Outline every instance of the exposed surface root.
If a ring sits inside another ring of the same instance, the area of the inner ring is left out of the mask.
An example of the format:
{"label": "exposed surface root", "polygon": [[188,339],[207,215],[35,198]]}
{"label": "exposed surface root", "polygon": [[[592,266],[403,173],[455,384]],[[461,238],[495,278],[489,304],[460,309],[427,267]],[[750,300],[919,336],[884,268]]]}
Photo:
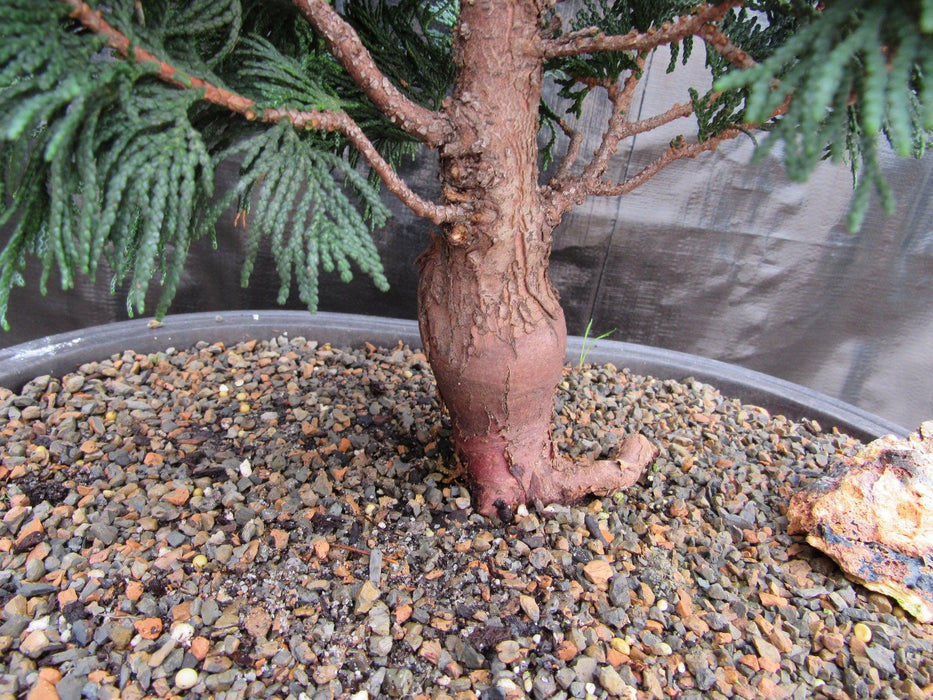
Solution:
{"label": "exposed surface root", "polygon": [[633,486],[658,455],[658,448],[641,435],[633,435],[622,441],[609,460],[573,460],[559,456],[539,462],[531,473],[514,467],[508,472],[502,469],[496,470],[495,476],[487,467],[481,480],[474,478],[475,508],[486,515],[499,514],[505,507],[512,508],[521,503],[536,503],[546,505],[552,503],[574,503],[588,496],[601,496]]}
{"label": "exposed surface root", "polygon": [[658,448],[641,435],[635,435],[625,439],[614,452],[611,458],[602,460],[577,462],[570,462],[568,467],[559,470],[555,476],[560,480],[561,502],[572,502],[590,495],[602,496],[635,485],[650,464],[655,460],[659,453]]}

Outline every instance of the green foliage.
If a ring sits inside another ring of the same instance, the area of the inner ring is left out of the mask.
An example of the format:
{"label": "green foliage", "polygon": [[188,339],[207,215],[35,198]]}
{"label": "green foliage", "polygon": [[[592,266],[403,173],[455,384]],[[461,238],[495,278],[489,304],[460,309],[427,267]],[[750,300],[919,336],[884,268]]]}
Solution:
{"label": "green foliage", "polygon": [[[598,28],[605,35],[624,35],[632,31],[645,32],[692,10],[696,3],[685,0],[657,0],[645,2],[622,0],[585,0],[584,5],[571,21],[571,28],[576,31],[592,27]],[[558,58],[548,64],[547,69],[551,71],[560,89],[560,97],[571,101],[567,111],[579,117],[583,101],[594,84],[616,83],[623,72],[639,70],[633,52],[600,52]],[[684,41],[682,58],[679,43],[672,44],[669,72],[674,69],[679,58],[685,63],[689,58],[692,48],[692,40]]]}
{"label": "green foliage", "polygon": [[[616,83],[622,74],[628,71],[639,71],[635,52],[600,52],[555,58],[545,65],[548,76],[559,86],[558,96],[565,101],[563,111],[580,118],[585,99],[596,86]],[[607,35],[624,35],[632,31],[645,32],[692,10],[697,4],[688,0],[585,0],[583,5],[569,23],[573,31],[594,27]],[[559,112],[554,106],[543,104],[540,113],[541,128],[544,135],[542,154],[545,168],[552,159],[558,132]],[[693,46],[692,36],[681,42],[670,45],[671,55],[667,72],[673,71],[679,61],[686,63],[691,54]]]}
{"label": "green foliage", "polygon": [[745,98],[740,92],[728,92],[721,94],[714,90],[708,92],[701,96],[696,89],[690,87],[689,92],[698,126],[698,140],[702,142],[742,123],[743,111]]}
{"label": "green foliage", "polygon": [[191,0],[182,4],[165,0],[148,0],[144,3],[123,1],[114,5],[124,8],[117,15],[123,19],[118,26],[130,37],[139,41],[157,55],[172,56],[172,64],[202,78],[218,78],[213,69],[231,53],[240,37],[242,18],[240,3],[235,0]]}
{"label": "green foliage", "polygon": [[614,328],[595,337],[590,337],[593,321],[592,317],[588,322],[584,332],[583,341],[581,345],[581,349],[578,361],[578,369],[582,369],[585,364],[590,351],[594,348],[597,341],[604,339],[615,333],[617,329]]}
{"label": "green foliage", "polygon": [[[720,24],[720,29],[737,46],[746,52],[757,62],[762,62],[768,58],[800,29],[814,19],[818,14],[814,0],[752,0],[740,8],[734,9],[724,17]],[[731,65],[716,51],[710,49],[707,53],[707,64],[712,68],[714,78],[721,76]]]}
{"label": "green foliage", "polygon": [[879,192],[886,207],[891,208],[892,197],[880,171],[880,135],[884,135],[897,154],[921,156],[933,130],[933,36],[923,28],[931,0],[918,4],[887,0],[836,0],[819,13],[811,13],[758,67],[747,71],[733,71],[719,77],[714,87],[734,97],[739,92],[747,96],[742,119],[763,125],[770,132],[758,152],[759,158],[781,142],[789,176],[803,181],[823,158],[849,161],[856,187],[849,227],[859,227],[874,189]]}
{"label": "green foliage", "polygon": [[[363,177],[345,160],[328,151],[315,148],[284,121],[271,129],[260,129],[221,154],[219,158],[238,158],[241,164],[239,181],[223,204],[235,198],[237,210],[248,214],[247,256],[241,275],[242,285],[247,286],[263,237],[268,236],[281,279],[278,301],[283,304],[287,299],[294,274],[301,300],[310,308],[316,308],[318,297],[318,265],[328,272],[337,270],[345,283],[352,279],[351,260],[383,290],[388,288],[370,232],[371,226],[383,226],[389,215],[389,211]],[[372,217],[371,221],[366,220],[338,181],[347,181]]]}
{"label": "green foliage", "polygon": [[320,78],[324,75],[333,74],[338,70],[333,61],[321,58],[317,52],[308,52],[298,59],[283,54],[268,40],[259,36],[248,36],[241,40],[235,58],[239,65],[236,77],[241,85],[246,86],[244,92],[254,97],[260,106],[304,110],[341,110],[344,106],[332,86]]}
{"label": "green foliage", "polygon": [[[224,85],[215,68],[230,55],[241,35],[243,19],[239,0],[192,0],[180,3],[169,0],[113,0],[106,2],[91,0],[90,5],[97,5],[105,20],[130,40],[133,45],[142,47],[161,57],[170,56],[173,67],[180,71],[179,79],[184,81],[186,75],[195,75],[219,85]],[[54,4],[49,0],[43,0],[43,4]]]}
{"label": "green foliage", "polygon": [[[39,257],[43,271],[39,288],[44,294],[50,274],[57,269],[64,289],[73,286],[76,273],[94,275],[103,257],[113,271],[112,289],[125,283],[129,313],[142,313],[153,277],[162,285],[156,315],[164,315],[176,291],[191,243],[212,230],[226,203],[249,211],[248,254],[243,273],[247,280],[261,240],[268,237],[282,282],[279,298],[285,300],[294,278],[302,301],[316,307],[318,266],[349,279],[353,261],[382,288],[387,285],[369,231],[384,222],[388,213],[371,183],[352,166],[354,152],[340,135],[294,130],[288,123],[276,126],[253,124],[201,103],[202,90],[182,90],[160,81],[156,64],[141,64],[120,57],[69,17],[70,6],[53,1],[5,0],[0,6],[0,219],[11,235],[0,257],[0,323],[6,325],[5,313],[12,287],[24,284],[22,273],[30,256]],[[304,109],[349,109],[360,113],[361,95],[348,88],[349,79],[289,3],[253,2],[241,9],[239,0],[197,0],[190,2],[112,0],[97,7],[107,21],[132,40],[183,71],[221,86],[235,84],[262,106]],[[215,168],[227,158],[239,158],[239,180],[228,198],[212,200]],[[387,152],[401,140],[393,126],[373,135]]]}
{"label": "green foliage", "polygon": [[[766,0],[758,2],[752,2],[727,14],[720,24],[720,29],[732,42],[756,61],[764,61],[804,23],[814,16],[813,4],[807,0],[797,0],[793,2]],[[729,129],[743,126],[746,120],[745,107],[747,92],[743,89],[721,91],[717,85],[702,95],[694,88],[689,91],[698,127],[698,140],[702,142]],[[723,55],[708,45],[706,51],[706,66],[710,69],[714,82],[725,75],[732,67]]]}
{"label": "green foliage", "polygon": [[67,20],[67,6],[57,3],[35,3],[18,1],[4,4],[0,10],[0,159],[3,183],[0,195],[13,201],[0,215],[0,225],[11,223],[12,237],[0,257],[0,321],[5,325],[5,312],[11,288],[21,283],[27,254],[39,256],[44,270],[39,288],[44,292],[52,267],[58,268],[64,288],[72,286],[76,272],[92,274],[103,252],[110,256],[117,283],[133,272],[128,302],[142,309],[144,294],[157,262],[162,266],[165,294],[174,293],[190,238],[200,229],[195,221],[198,201],[211,192],[213,170],[200,138],[187,118],[187,110],[199,95],[171,89],[151,77],[153,66],[112,60],[97,39],[75,30]]}
{"label": "green foliage", "polygon": [[348,0],[344,9],[345,18],[352,24],[382,72],[411,99],[429,109],[439,109],[442,101],[449,93],[455,79],[455,72],[452,56],[452,29],[457,20],[459,5],[458,0]]}

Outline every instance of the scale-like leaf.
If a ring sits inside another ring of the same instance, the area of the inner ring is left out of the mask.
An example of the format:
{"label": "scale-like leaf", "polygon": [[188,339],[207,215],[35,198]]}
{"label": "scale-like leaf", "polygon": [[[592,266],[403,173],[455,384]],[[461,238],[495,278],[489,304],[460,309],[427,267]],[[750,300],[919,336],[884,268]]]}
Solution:
{"label": "scale-like leaf", "polygon": [[[0,257],[0,320],[3,324],[11,289],[23,282],[21,272],[30,254],[42,261],[41,291],[55,269],[64,288],[72,285],[78,272],[94,275],[102,258],[109,262],[114,292],[124,286],[129,313],[142,313],[153,287],[162,287],[155,313],[164,315],[178,287],[190,245],[210,231],[223,209],[211,202],[215,167],[226,158],[240,157],[243,177],[232,193],[243,206],[252,205],[244,275],[248,277],[257,246],[270,237],[283,282],[282,299],[295,278],[302,298],[313,308],[317,299],[317,269],[323,249],[346,278],[352,261],[384,288],[385,278],[369,232],[389,215],[376,190],[346,157],[349,145],[337,134],[298,133],[288,124],[259,126],[201,104],[202,91],[171,86],[157,79],[155,64],[137,64],[115,53],[70,18],[66,3],[8,0],[0,8],[0,191],[10,204],[0,211],[0,223],[11,224],[10,238]],[[238,0],[195,0],[191,2],[115,0],[95,7],[111,25],[173,66],[221,85],[249,86],[262,105],[301,109],[342,109],[347,77],[318,41],[307,35],[307,24],[300,16],[290,32],[251,33],[269,20],[269,5],[249,2],[244,13]],[[393,143],[410,141],[382,136],[382,147],[401,153]],[[278,8],[281,18],[296,18],[294,7],[285,3]]]}
{"label": "scale-like leaf", "polygon": [[933,69],[933,36],[922,31],[924,9],[915,5],[888,0],[838,0],[815,14],[753,70],[729,72],[718,78],[714,88],[725,92],[746,91],[745,118],[770,130],[759,155],[783,141],[786,170],[795,179],[806,179],[823,157],[848,158],[856,182],[850,224],[861,222],[872,188],[888,207],[892,198],[879,169],[878,140],[883,131],[899,155],[920,155],[930,137],[933,94],[927,77]]}

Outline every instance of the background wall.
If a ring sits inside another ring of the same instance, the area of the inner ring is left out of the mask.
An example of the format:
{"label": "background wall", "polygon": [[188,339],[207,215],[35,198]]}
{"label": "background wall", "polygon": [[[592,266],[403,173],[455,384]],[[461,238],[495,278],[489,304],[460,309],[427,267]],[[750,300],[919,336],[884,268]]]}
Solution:
{"label": "background wall", "polygon": [[[933,157],[911,162],[887,157],[884,164],[897,198],[897,210],[889,218],[875,206],[858,234],[849,234],[844,227],[852,192],[849,169],[825,163],[807,184],[789,183],[776,155],[752,165],[753,142],[744,138],[695,160],[675,163],[643,187],[621,199],[590,199],[565,219],[556,232],[551,273],[563,301],[571,334],[582,334],[590,318],[595,335],[616,328],[611,338],[694,353],[763,371],[835,396],[913,429],[933,413]],[[321,281],[321,310],[415,318],[415,257],[427,244],[430,227],[393,202],[394,219],[376,235],[392,290],[384,295],[361,276],[348,286],[325,274]],[[229,218],[222,223],[217,252],[204,242],[194,248],[172,313],[274,307],[278,282],[268,254],[257,264],[250,289],[239,288],[242,243]],[[14,292],[9,316],[13,330],[0,334],[0,347],[89,325],[127,318],[122,295],[111,296],[106,271],[65,295],[53,287],[47,298],[37,295],[38,274],[33,270],[27,287]],[[672,102],[688,100],[686,87],[702,79],[702,48],[689,67],[666,75],[666,57],[658,55],[644,82],[647,89],[636,100],[640,117],[664,111]],[[613,160],[610,176],[618,179],[643,167],[679,133],[689,134],[691,125],[682,121],[662,133],[640,136]],[[431,196],[439,190],[431,153],[403,169],[417,191]],[[607,113],[596,103],[582,118],[601,134]],[[288,307],[302,307],[293,297]]]}

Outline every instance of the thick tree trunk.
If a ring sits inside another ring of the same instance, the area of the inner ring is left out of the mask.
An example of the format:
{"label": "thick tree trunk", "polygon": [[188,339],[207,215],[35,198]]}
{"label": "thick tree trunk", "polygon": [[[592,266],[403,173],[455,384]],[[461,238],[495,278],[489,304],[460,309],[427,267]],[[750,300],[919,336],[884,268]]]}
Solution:
{"label": "thick tree trunk", "polygon": [[493,512],[498,504],[569,501],[590,493],[605,493],[633,484],[654,456],[654,448],[641,437],[625,442],[619,458],[590,464],[572,464],[556,455],[550,433],[554,397],[564,363],[567,331],[558,298],[548,279],[551,231],[538,187],[537,117],[542,77],[538,39],[539,3],[532,0],[511,0],[505,13],[499,3],[462,3],[454,54],[461,72],[449,108],[458,137],[441,151],[442,173],[447,200],[473,202],[475,212],[470,220],[453,223],[420,258],[419,315],[422,337],[444,403],[451,416],[455,448],[473,483],[476,506],[483,512]]}

